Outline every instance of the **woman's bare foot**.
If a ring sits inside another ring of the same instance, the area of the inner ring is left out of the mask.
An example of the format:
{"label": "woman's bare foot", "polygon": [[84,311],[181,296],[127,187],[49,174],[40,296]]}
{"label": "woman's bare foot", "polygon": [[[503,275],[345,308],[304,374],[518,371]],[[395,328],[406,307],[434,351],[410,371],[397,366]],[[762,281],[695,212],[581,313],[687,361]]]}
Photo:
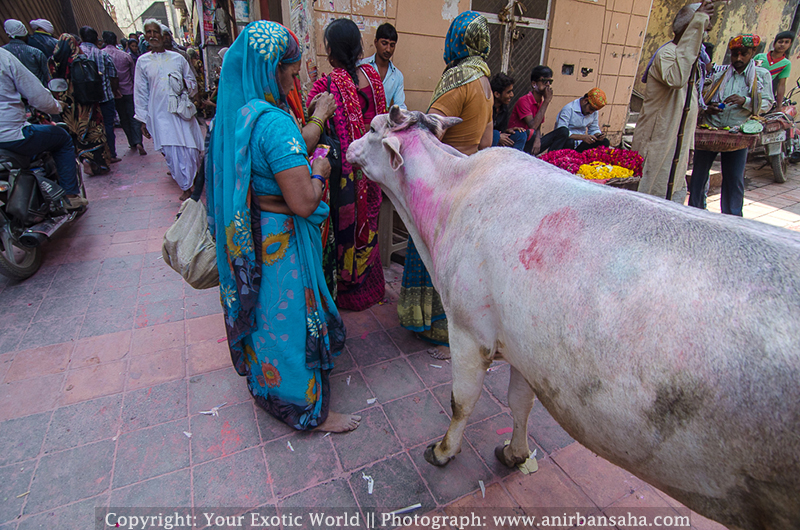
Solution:
{"label": "woman's bare foot", "polygon": [[428,349],[427,352],[432,358],[439,360],[447,360],[451,358],[450,349],[446,346],[439,345],[438,347]]}
{"label": "woman's bare foot", "polygon": [[362,416],[350,414],[343,414],[331,411],[330,411],[325,422],[314,430],[338,433],[351,431],[357,428]]}
{"label": "woman's bare foot", "polygon": [[185,190],[179,198],[180,201],[184,201],[190,198],[193,192],[192,188]]}

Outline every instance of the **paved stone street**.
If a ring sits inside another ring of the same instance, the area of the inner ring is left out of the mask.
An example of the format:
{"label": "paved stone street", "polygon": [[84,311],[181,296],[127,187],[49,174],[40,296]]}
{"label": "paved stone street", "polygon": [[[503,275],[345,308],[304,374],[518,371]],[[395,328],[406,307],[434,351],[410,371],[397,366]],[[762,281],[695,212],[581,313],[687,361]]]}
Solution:
{"label": "paved stone street", "polygon": [[[427,355],[428,345],[398,325],[396,302],[403,268],[396,265],[387,270],[387,300],[365,312],[344,314],[350,338],[332,376],[333,408],[363,415],[359,429],[343,436],[295,432],[255,407],[244,382],[231,367],[217,290],[195,291],[162,262],[161,239],[179,207],[179,190],[167,173],[163,159],[148,141],[146,158],[127,150],[119,130],[119,153],[125,155],[110,176],[93,177],[86,183],[91,204],[87,213],[46,247],[43,267],[35,276],[19,284],[0,279],[0,529],[94,529],[95,507],[241,507],[275,515],[327,507],[398,509],[421,502],[419,513],[455,514],[460,508],[505,507],[507,514],[523,513],[523,507],[547,507],[594,514],[612,507],[660,507],[677,516],[680,505],[625,471],[592,454],[570,438],[537,401],[529,421],[531,449],[537,448],[538,472],[528,475],[502,468],[493,455],[494,447],[510,437],[511,417],[505,400],[509,366],[498,362],[487,375],[485,389],[467,428],[462,453],[445,468],[434,468],[422,459],[425,446],[443,435],[449,422],[450,366]],[[750,165],[745,215],[772,224],[800,230],[800,172],[793,166],[788,184],[772,185],[769,172]],[[692,525],[698,530],[722,527],[693,514]],[[363,474],[374,478],[374,492],[369,496]],[[218,416],[198,414],[221,405]],[[717,210],[718,196],[709,199]]]}

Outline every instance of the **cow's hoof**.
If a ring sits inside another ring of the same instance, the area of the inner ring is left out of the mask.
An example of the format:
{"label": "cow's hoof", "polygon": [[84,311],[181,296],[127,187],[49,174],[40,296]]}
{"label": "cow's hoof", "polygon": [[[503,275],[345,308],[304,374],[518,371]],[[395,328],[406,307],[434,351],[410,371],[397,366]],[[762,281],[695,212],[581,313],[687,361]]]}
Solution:
{"label": "cow's hoof", "polygon": [[434,450],[438,443],[434,443],[427,447],[424,453],[424,457],[427,462],[435,466],[440,467],[444,466],[450,462],[451,458],[438,459],[435,454]]}
{"label": "cow's hoof", "polygon": [[509,446],[504,445],[500,445],[495,448],[495,455],[498,460],[504,465],[509,468],[513,468],[525,460],[513,459],[509,460],[505,454],[504,448]]}

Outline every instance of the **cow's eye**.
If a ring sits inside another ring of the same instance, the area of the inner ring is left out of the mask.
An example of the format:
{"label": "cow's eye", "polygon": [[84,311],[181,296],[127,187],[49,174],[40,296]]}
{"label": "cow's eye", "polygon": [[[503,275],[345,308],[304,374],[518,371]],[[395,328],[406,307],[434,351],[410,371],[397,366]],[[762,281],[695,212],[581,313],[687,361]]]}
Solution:
{"label": "cow's eye", "polygon": [[371,126],[370,128],[370,132],[372,133],[376,132],[374,128],[374,127]]}

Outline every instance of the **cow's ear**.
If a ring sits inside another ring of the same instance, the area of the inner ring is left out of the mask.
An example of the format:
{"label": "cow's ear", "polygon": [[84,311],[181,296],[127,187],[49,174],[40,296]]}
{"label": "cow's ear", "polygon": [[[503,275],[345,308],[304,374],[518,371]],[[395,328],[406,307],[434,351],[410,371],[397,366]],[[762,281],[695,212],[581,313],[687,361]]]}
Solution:
{"label": "cow's ear", "polygon": [[391,168],[396,171],[403,166],[404,162],[402,155],[400,153],[400,140],[395,136],[388,136],[382,140],[382,142],[389,152]]}

